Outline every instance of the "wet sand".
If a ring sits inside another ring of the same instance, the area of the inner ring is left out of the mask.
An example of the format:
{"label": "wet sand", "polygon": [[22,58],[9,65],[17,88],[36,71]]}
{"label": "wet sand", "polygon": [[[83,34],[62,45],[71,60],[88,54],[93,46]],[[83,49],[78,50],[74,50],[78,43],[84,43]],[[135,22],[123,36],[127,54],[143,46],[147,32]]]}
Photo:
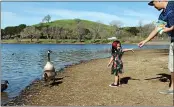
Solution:
{"label": "wet sand", "polygon": [[[135,50],[136,53],[128,52],[123,55],[124,71],[121,82],[124,84],[120,87],[109,87],[109,84],[113,83],[114,79],[114,76],[110,74],[110,68],[106,67],[109,61],[109,58],[99,59],[80,63],[80,64],[67,67],[63,72],[58,74],[56,78],[57,78],[56,83],[52,87],[44,86],[43,81],[37,80],[23,90],[20,95],[5,105],[11,105],[16,106],[14,105],[41,106],[173,106],[173,95],[168,95],[160,94],[159,91],[168,89],[169,85],[170,74],[167,67],[168,59],[168,50]],[[162,82],[161,79],[165,77],[169,79],[165,82]]]}

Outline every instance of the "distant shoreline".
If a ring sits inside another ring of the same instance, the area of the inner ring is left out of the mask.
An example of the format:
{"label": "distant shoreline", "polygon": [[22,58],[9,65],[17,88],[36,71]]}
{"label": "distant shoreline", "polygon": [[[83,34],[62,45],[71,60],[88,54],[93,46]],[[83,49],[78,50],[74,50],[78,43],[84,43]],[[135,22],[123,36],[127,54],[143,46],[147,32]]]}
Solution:
{"label": "distant shoreline", "polygon": [[[13,40],[4,40],[6,41],[2,40],[1,39],[1,44],[110,44],[113,42],[103,43],[92,43],[78,42],[73,43],[69,42],[64,42],[56,43],[52,41],[53,42],[43,41],[37,42],[33,41],[33,42],[28,41],[16,42]],[[168,45],[171,43],[169,41],[165,40],[164,41],[160,40],[154,40],[149,42],[145,45]],[[137,43],[141,41],[135,42],[131,42],[127,41],[129,42],[122,42],[122,44],[139,44]]]}

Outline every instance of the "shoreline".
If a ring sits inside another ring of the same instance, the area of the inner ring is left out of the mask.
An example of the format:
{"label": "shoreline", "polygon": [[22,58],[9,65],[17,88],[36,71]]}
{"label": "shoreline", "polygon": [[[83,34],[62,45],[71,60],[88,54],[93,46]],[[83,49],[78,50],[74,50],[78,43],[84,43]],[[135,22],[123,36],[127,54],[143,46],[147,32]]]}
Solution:
{"label": "shoreline", "polygon": [[[72,44],[70,45],[76,44],[80,45],[81,43],[81,45],[86,44],[112,44],[112,42],[104,43],[87,43],[83,42],[71,43],[53,43],[55,42],[49,43],[50,42],[46,43],[42,43],[32,42],[33,43],[29,42],[21,42],[23,43],[19,42],[18,43],[16,42],[2,42],[2,41],[1,39],[1,44]],[[155,41],[150,41],[145,45],[169,45],[170,43],[170,41],[163,40],[165,41],[153,40]],[[133,42],[124,42],[121,44],[137,44],[139,43]]]}
{"label": "shoreline", "polygon": [[[105,97],[101,97],[103,100],[107,96],[112,99],[115,98],[112,94],[108,93],[107,90],[111,90],[111,93],[116,92],[122,95],[123,93],[113,89],[107,86],[103,85],[106,81],[110,80],[108,81],[112,82],[113,78],[111,77],[110,72],[102,72],[109,69],[105,67],[102,66],[104,65],[99,62],[104,61],[106,65],[109,60],[109,58],[101,58],[99,59],[94,59],[87,61],[83,61],[78,64],[72,65],[65,67],[64,71],[60,73],[56,76],[57,80],[55,86],[51,87],[47,87],[43,85],[43,81],[39,80],[37,80],[32,83],[28,86],[22,91],[21,91],[20,95],[16,97],[11,101],[4,105],[4,106],[9,105],[9,106],[13,105],[35,105],[42,106],[46,105],[61,106],[74,106],[78,105],[79,106],[83,106],[83,103],[87,106],[92,105],[105,105],[103,106],[109,105],[142,105],[146,106],[146,102],[148,104],[150,100],[144,102],[138,100],[138,102],[131,102],[134,101],[131,97],[126,100],[128,100],[126,104],[124,104],[124,103],[123,99],[119,99],[122,103],[116,101],[115,103],[113,102],[109,102],[104,100],[104,102],[100,102],[100,101],[96,99],[95,95],[100,96],[94,93],[99,93],[98,92],[90,89],[90,87],[83,86],[82,84],[83,82],[87,83],[84,85],[90,85],[92,89],[103,89],[104,91],[100,90],[98,91],[103,92]],[[148,57],[143,59],[141,55],[142,54],[148,56],[152,59],[152,61],[160,63],[159,60],[163,61],[167,61],[167,55],[168,49],[150,49],[146,50],[135,50],[135,54],[140,55],[137,61],[141,60],[140,62],[136,62],[136,65],[137,64],[142,62],[148,65],[150,65],[147,62],[151,63]],[[129,59],[134,59],[134,61],[136,57],[131,55],[132,53],[128,52],[127,54],[126,52],[125,58],[130,60],[126,61],[123,57],[124,62],[127,67],[126,69],[131,71],[131,70],[136,69],[133,67],[134,63]],[[150,83],[143,81],[142,82],[147,84],[148,83],[150,89],[154,88],[158,89],[158,87],[151,85],[154,83],[158,83],[159,87],[163,89],[167,86],[168,82],[159,82],[157,77],[156,81],[152,79]],[[171,105],[171,103],[167,103],[163,103],[157,102],[163,99],[156,101],[158,99],[155,99],[154,103],[150,103],[150,105],[167,105],[167,104]],[[131,73],[131,76],[135,76],[136,79],[139,73],[138,69],[140,70],[144,70],[143,66],[142,64],[138,66],[143,68],[139,69],[140,68],[135,68],[137,69],[136,73]],[[100,76],[99,80],[94,79],[90,78],[94,76],[97,74],[95,73],[102,69],[104,71],[99,71],[101,74],[97,75]],[[143,97],[142,100],[148,99],[148,97],[154,97],[152,94],[152,96],[148,94],[143,96],[138,92],[139,96],[137,97]],[[78,102],[80,101],[74,99],[74,97],[78,99],[82,97],[86,99],[87,103],[82,101],[82,102]],[[165,95],[158,95],[158,92],[154,91],[152,91],[152,93],[158,96],[154,98],[158,98],[160,96],[167,96]],[[163,57],[163,60],[159,59],[157,61],[154,57],[154,55]],[[139,91],[143,93],[143,87],[139,87]],[[50,97],[46,97],[44,96],[49,96],[51,95],[53,97],[52,101],[48,98]],[[93,85],[99,82],[99,81],[102,82],[102,85]],[[133,92],[138,89],[134,89],[134,87],[128,86],[129,89],[133,88]],[[156,64],[154,63],[153,62],[151,67],[156,71],[156,73],[160,72],[153,68],[153,64]],[[94,99],[89,96],[90,95],[94,95],[95,100],[96,100],[94,103]],[[135,79],[136,81],[129,82],[131,83],[135,85],[138,85],[133,83],[138,81]],[[170,101],[171,96],[170,95],[166,98]],[[51,102],[48,104],[43,101],[48,101],[46,100],[51,101]],[[157,64],[157,69],[161,67],[159,66],[162,66]],[[53,102],[57,100],[57,101],[61,100],[63,102]],[[92,74],[85,72],[89,70]],[[120,88],[124,91],[124,86]],[[152,77],[148,74],[147,78]],[[129,77],[130,73],[128,71],[129,75],[124,77]],[[166,70],[166,67],[163,65],[164,69]],[[84,68],[84,73],[83,70],[78,70]],[[103,75],[108,75],[104,78]],[[53,95],[58,94],[58,97]],[[72,83],[68,81],[71,79]],[[75,94],[77,91],[79,95]],[[89,79],[85,80],[88,76]],[[94,72],[90,71],[91,70],[96,71]],[[143,72],[144,75],[147,72]],[[67,85],[69,84],[73,85],[71,86]],[[82,76],[87,74],[87,77],[86,76]],[[164,101],[168,101],[166,100],[163,98]],[[68,100],[69,96],[71,98]],[[165,73],[167,73],[165,70],[164,74]],[[161,62],[161,64],[163,63],[165,62]],[[91,66],[90,68],[87,66]],[[94,81],[94,83],[92,82],[90,81]],[[67,92],[71,92],[69,93],[65,93]],[[127,85],[126,83],[125,88]],[[63,91],[64,89],[66,92]],[[152,74],[154,74],[153,71]],[[87,92],[90,91],[90,93]],[[79,87],[74,87],[77,86]],[[84,90],[86,89],[87,91]],[[145,92],[148,93],[150,92]]]}
{"label": "shoreline", "polygon": [[[19,105],[26,106],[22,103],[25,103],[21,100],[24,99],[25,99],[26,95],[31,94],[29,93],[34,94],[34,93],[36,94],[41,90],[35,90],[33,91],[32,87],[33,88],[34,87],[35,89],[35,86],[44,87],[42,88],[46,87],[44,85],[44,81],[41,79],[35,78],[37,79],[35,79],[27,86],[22,90],[21,91],[16,97],[8,98],[12,100],[7,101],[6,103],[2,104],[2,100],[1,102],[1,106],[14,106]],[[82,60],[78,63],[73,63],[75,64],[68,65],[58,71],[56,71],[56,76],[58,79],[62,79],[62,77],[60,77],[60,75],[66,77],[66,72],[64,71],[68,68],[72,68],[71,67],[85,63],[87,63],[91,61],[102,59],[104,59],[108,58],[107,56],[106,58],[102,58],[87,60]],[[32,91],[34,92],[30,92]]]}
{"label": "shoreline", "polygon": [[[20,103],[24,103],[21,98],[23,98],[27,95],[31,93],[30,92],[33,94],[34,93],[30,91],[34,91],[31,89],[36,86],[36,85],[41,86],[43,85],[43,89],[45,87],[44,85],[44,81],[41,79],[35,78],[37,79],[35,79],[27,86],[25,88],[19,92],[19,93],[16,97],[8,98],[9,100],[2,104],[2,100],[1,102],[1,106],[9,106],[24,105]],[[70,64],[72,65],[67,65],[63,68],[62,68],[58,71],[55,72],[57,73],[56,76],[57,77],[61,79],[63,77],[59,77],[60,75],[63,76],[63,74],[66,78],[65,73],[66,73],[65,70],[66,69],[80,64],[87,63],[94,60],[104,59],[108,58],[107,56],[106,58],[102,58],[87,60],[82,60],[78,63]],[[33,92],[36,93],[40,91],[36,90]]]}

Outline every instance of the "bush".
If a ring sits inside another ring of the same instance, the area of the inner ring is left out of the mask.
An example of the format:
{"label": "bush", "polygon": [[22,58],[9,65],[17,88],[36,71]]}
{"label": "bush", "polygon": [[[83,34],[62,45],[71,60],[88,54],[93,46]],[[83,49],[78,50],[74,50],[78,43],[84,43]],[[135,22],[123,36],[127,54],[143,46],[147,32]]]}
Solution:
{"label": "bush", "polygon": [[57,40],[56,43],[62,43],[62,40]]}
{"label": "bush", "polygon": [[92,40],[85,40],[85,42],[84,40],[85,44],[89,44],[92,43]]}
{"label": "bush", "polygon": [[98,39],[90,41],[93,43],[100,43],[100,40]]}
{"label": "bush", "polygon": [[74,40],[71,40],[70,43],[76,43],[78,41]]}
{"label": "bush", "polygon": [[100,41],[102,42],[100,43],[109,43],[113,41],[111,40],[104,39]]}

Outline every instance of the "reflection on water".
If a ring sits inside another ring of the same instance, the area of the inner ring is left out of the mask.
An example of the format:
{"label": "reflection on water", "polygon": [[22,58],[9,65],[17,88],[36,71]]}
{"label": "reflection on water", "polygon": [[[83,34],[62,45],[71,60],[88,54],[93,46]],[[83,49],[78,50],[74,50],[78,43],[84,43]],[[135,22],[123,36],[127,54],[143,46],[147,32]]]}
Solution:
{"label": "reflection on water", "polygon": [[[17,96],[21,90],[25,88],[28,85],[36,78],[41,78],[42,72],[43,72],[43,68],[46,63],[47,59],[47,50],[49,49],[53,51],[51,55],[51,61],[54,65],[56,69],[56,71],[58,71],[68,65],[75,64],[76,64],[83,60],[83,61],[88,60],[100,58],[105,58],[110,56],[110,51],[111,45],[101,45],[103,44],[95,45],[70,45],[62,44],[58,45],[50,44],[3,44],[1,45],[2,51],[2,67],[2,79],[7,80],[10,82],[8,89],[5,91],[9,94],[8,95],[7,97],[11,98]],[[169,47],[167,46],[147,46],[149,47],[144,47],[144,49],[150,48],[154,49],[158,49],[160,48],[164,49]],[[135,45],[123,45],[123,48],[132,48],[136,49],[139,48]]]}

